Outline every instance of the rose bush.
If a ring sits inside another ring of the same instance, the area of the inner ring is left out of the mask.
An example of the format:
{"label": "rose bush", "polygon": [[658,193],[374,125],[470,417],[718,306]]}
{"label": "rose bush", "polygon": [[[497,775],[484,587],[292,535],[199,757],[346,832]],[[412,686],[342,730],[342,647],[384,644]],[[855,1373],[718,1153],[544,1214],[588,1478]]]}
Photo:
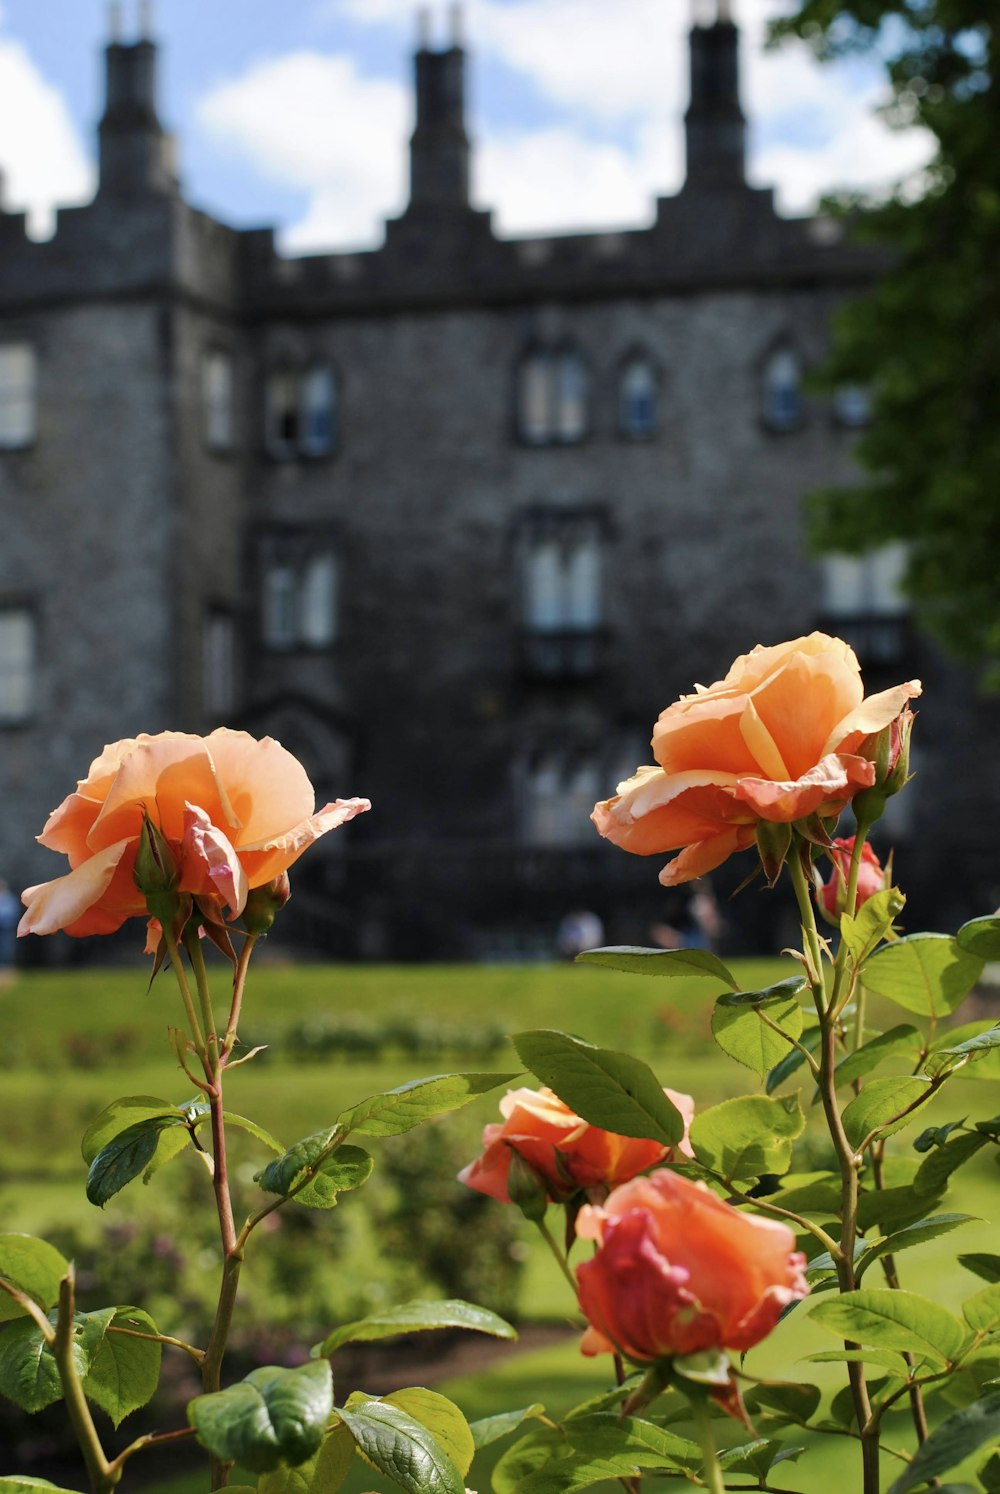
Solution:
{"label": "rose bush", "polygon": [[821,883],[818,896],[821,908],[831,921],[838,922],[841,914],[846,911],[853,914],[870,898],[889,884],[887,873],[869,842],[865,842],[862,848],[854,909],[845,907],[849,873],[856,837],[852,836],[847,838],[836,838],[827,853],[833,867],[827,882]]}
{"label": "rose bush", "polygon": [[[517,1153],[542,1181],[550,1200],[562,1201],[578,1190],[602,1186],[611,1189],[671,1157],[673,1149],[655,1141],[617,1135],[585,1122],[548,1088],[522,1088],[508,1093],[499,1104],[505,1121],[485,1126],[483,1137],[484,1153],[461,1171],[458,1178],[470,1188],[509,1203],[508,1178],[513,1153]],[[685,1135],[676,1150],[691,1156],[686,1134],[695,1110],[692,1097],[667,1089],[663,1091],[685,1119]]]}
{"label": "rose bush", "polygon": [[640,1362],[716,1349],[747,1350],[771,1332],[785,1306],[807,1295],[805,1256],[796,1251],[794,1234],[786,1224],[745,1214],[723,1202],[705,1186],[663,1169],[618,1187],[601,1207],[585,1205],[577,1220],[577,1235],[598,1243],[596,1254],[576,1268],[580,1306],[590,1325],[581,1344],[584,1353],[618,1352]]}
{"label": "rose bush", "polygon": [[659,874],[663,885],[675,885],[705,874],[754,841],[761,823],[785,826],[814,817],[835,818],[857,793],[875,784],[876,766],[860,750],[875,735],[900,718],[908,700],[920,694],[920,681],[913,680],[865,699],[858,660],[846,642],[818,632],[772,647],[759,646],[737,659],[724,679],[678,700],[660,715],[651,741],[656,765],[643,767],[619,786],[616,796],[595,806],[592,818],[601,835],[627,850],[642,855],[681,851]]}
{"label": "rose bush", "polygon": [[43,845],[68,857],[71,869],[66,875],[24,890],[26,909],[18,933],[49,934],[61,929],[74,936],[113,933],[126,919],[148,914],[146,895],[135,885],[135,864],[147,818],[162,837],[172,864],[164,874],[175,879],[177,889],[214,910],[226,907],[231,918],[241,914],[250,890],[273,882],[320,836],[371,807],[367,799],[336,800],[317,812],[314,791],[302,765],[274,739],[257,740],[243,732],[220,728],[205,737],[171,731],[124,740],[106,746],[77,787],[50,816],[38,840]]}

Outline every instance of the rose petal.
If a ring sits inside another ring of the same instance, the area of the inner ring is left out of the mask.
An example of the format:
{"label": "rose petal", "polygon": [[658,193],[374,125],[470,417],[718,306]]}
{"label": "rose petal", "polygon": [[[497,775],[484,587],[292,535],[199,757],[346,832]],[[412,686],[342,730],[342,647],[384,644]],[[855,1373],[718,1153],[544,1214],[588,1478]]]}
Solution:
{"label": "rose petal", "polygon": [[233,824],[240,826],[233,842],[239,851],[260,848],[312,816],[316,806],[313,787],[301,763],[277,741],[269,737],[258,740],[244,732],[218,727],[204,741],[219,780],[226,785],[234,814]]}
{"label": "rose petal", "polygon": [[245,906],[249,890],[246,873],[231,842],[211,821],[201,808],[188,802],[185,806],[184,834],[182,841],[182,864],[180,886],[183,891],[199,894],[205,890],[207,880],[227,905],[232,918],[239,916]]}
{"label": "rose petal", "polygon": [[807,817],[827,804],[842,807],[860,788],[872,786],[875,776],[874,765],[865,759],[853,756],[830,754],[796,781],[774,782],[760,778],[741,779],[734,791],[736,798],[750,806],[761,819],[778,823],[790,823]]}
{"label": "rose petal", "polygon": [[[27,910],[20,920],[17,932],[19,937],[31,933],[42,935],[66,929],[75,924],[94,908],[108,888],[123,857],[134,841],[130,837],[108,846],[62,877],[25,889],[21,896]],[[106,914],[100,915],[94,910],[94,921],[111,925],[91,929],[86,932],[109,932],[118,927],[127,915]]]}
{"label": "rose petal", "polygon": [[239,846],[240,859],[246,869],[250,887],[260,886],[290,867],[314,841],[327,832],[342,825],[371,808],[371,801],[363,797],[334,801],[290,830],[265,843]]}
{"label": "rose petal", "polygon": [[851,751],[858,746],[863,738],[878,732],[898,717],[910,699],[918,697],[923,693],[921,680],[912,680],[869,697],[842,718],[832,730],[823,752]]}

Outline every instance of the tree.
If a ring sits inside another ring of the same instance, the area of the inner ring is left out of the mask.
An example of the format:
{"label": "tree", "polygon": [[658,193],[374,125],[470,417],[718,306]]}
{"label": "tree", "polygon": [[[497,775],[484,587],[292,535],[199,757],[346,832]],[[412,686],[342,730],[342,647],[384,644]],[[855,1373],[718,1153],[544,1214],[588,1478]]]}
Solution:
{"label": "tree", "polygon": [[902,184],[881,204],[843,199],[839,206],[852,214],[856,232],[890,250],[889,269],[870,294],[848,305],[835,326],[832,353],[824,378],[832,384],[864,384],[871,390],[873,420],[856,445],[863,476],[857,487],[825,490],[811,496],[811,531],[816,548],[858,552],[889,541],[907,540],[910,558],[904,584],[918,617],[957,655],[987,664],[994,684],[1000,684],[1000,77],[1000,15],[996,0],[800,0],[796,14],[773,25],[774,40],[797,34],[824,60],[874,48],[885,61],[893,93],[888,114],[893,123],[922,125],[936,138],[936,154],[918,181]]}

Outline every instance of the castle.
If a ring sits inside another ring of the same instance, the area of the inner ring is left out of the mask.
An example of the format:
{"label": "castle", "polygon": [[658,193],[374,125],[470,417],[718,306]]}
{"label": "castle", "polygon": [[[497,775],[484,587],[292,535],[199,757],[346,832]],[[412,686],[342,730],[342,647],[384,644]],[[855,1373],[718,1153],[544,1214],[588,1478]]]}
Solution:
{"label": "castle", "polygon": [[[645,760],[654,715],[695,681],[719,678],[737,652],[823,627],[856,645],[870,691],[922,673],[926,688],[915,739],[918,782],[898,802],[891,826],[901,881],[937,928],[991,908],[999,880],[988,807],[998,795],[987,752],[999,711],[913,632],[895,584],[898,555],[810,558],[803,547],[803,495],[818,483],[850,479],[852,438],[869,417],[863,389],[814,394],[805,377],[822,360],[836,306],[867,288],[884,265],[825,218],[788,220],[745,177],[737,28],[724,5],[691,31],[686,183],[661,200],[647,229],[502,240],[470,201],[463,45],[417,49],[409,202],[374,251],[283,258],[270,231],[235,231],[184,201],[156,103],[157,46],[149,36],[108,44],[97,193],[90,205],[62,210],[50,241],[29,240],[22,215],[0,211],[0,872],[19,885],[58,874],[57,859],[33,843],[44,820],[107,740],[168,727],[201,732],[223,722],[276,736],[305,761],[321,798],[368,794],[375,810],[317,847],[298,870],[286,927],[308,948],[341,957],[521,957],[550,949],[557,918],[574,906],[596,909],[613,940],[644,942],[650,920],[665,916],[656,863],[629,857],[600,841],[587,819],[593,803]],[[776,903],[751,889],[725,908],[736,946],[773,948]],[[743,857],[717,874],[723,896],[751,869]]]}

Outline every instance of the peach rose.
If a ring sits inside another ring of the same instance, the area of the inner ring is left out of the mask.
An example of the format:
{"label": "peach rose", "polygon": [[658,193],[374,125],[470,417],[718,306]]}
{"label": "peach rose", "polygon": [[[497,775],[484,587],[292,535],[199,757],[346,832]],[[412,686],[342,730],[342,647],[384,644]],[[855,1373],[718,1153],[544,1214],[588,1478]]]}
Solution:
{"label": "peach rose", "polygon": [[576,1267],[580,1306],[590,1325],[580,1346],[586,1355],[617,1351],[638,1362],[717,1349],[745,1350],[763,1339],[774,1327],[784,1307],[806,1295],[805,1256],[794,1249],[794,1233],[783,1223],[748,1215],[719,1200],[703,1183],[695,1183],[664,1169],[616,1188],[602,1207],[584,1206],[577,1220],[577,1235],[599,1243],[594,1257]]}
{"label": "peach rose", "polygon": [[274,881],[320,836],[371,807],[368,799],[337,800],[315,813],[315,792],[296,758],[270,737],[258,741],[244,732],[219,728],[205,738],[174,731],[122,740],[106,747],[77,787],[50,816],[38,841],[68,857],[71,870],[64,877],[26,889],[21,898],[27,907],[17,933],[49,934],[61,929],[74,936],[114,932],[128,917],[147,915],[146,898],[132,876],[146,815],[161,833],[175,862],[178,889],[216,909],[227,906],[231,918],[241,914],[250,890]]}
{"label": "peach rose", "polygon": [[855,908],[847,910],[846,903],[847,884],[856,838],[852,836],[848,838],[837,838],[828,853],[833,867],[829,880],[820,887],[819,900],[823,909],[833,922],[837,922],[844,911],[855,913],[869,898],[889,885],[887,875],[870,843],[866,841],[863,846],[858,876]]}
{"label": "peach rose", "polygon": [[921,683],[915,679],[864,700],[858,658],[844,641],[817,633],[772,647],[759,646],[736,660],[725,679],[681,698],[659,716],[651,743],[657,766],[640,767],[634,776],[618,786],[617,796],[596,805],[592,818],[602,836],[641,856],[681,850],[659,875],[663,885],[675,885],[703,875],[754,842],[760,821],[787,825],[814,815],[834,818],[857,793],[875,782],[875,766],[858,749],[899,717],[910,698],[920,695]]}
{"label": "peach rose", "polygon": [[[483,1135],[484,1153],[459,1173],[459,1181],[502,1202],[509,1202],[508,1179],[512,1153],[517,1152],[543,1182],[550,1200],[562,1201],[578,1190],[601,1186],[611,1189],[670,1157],[673,1149],[655,1141],[625,1137],[586,1123],[547,1087],[536,1091],[526,1088],[510,1091],[499,1104],[505,1122],[486,1126]],[[686,1131],[676,1150],[691,1156],[686,1135],[695,1110],[692,1097],[667,1089],[663,1091],[682,1115]]]}

